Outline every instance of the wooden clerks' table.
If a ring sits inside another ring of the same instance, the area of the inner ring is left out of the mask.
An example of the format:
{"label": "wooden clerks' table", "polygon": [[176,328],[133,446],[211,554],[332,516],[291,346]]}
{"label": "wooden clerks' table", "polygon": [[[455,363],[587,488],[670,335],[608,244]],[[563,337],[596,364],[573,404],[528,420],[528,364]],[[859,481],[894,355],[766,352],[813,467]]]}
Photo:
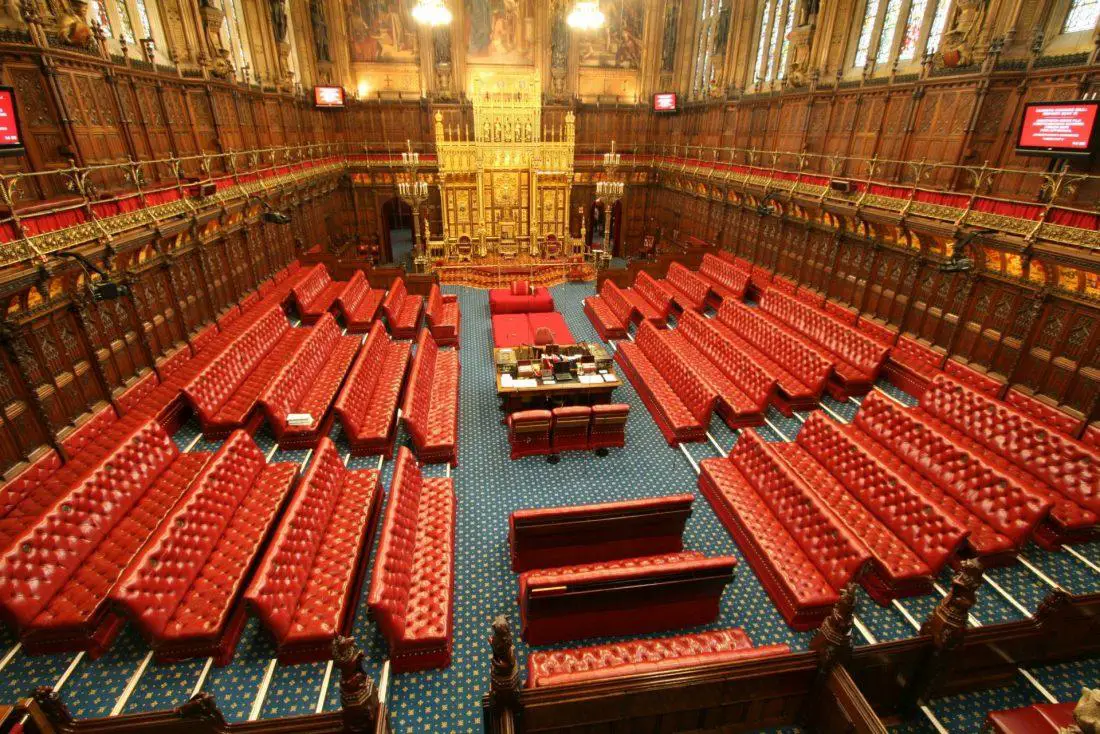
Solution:
{"label": "wooden clerks' table", "polygon": [[[615,373],[610,355],[601,345],[578,344],[552,346],[561,362],[556,368],[554,377],[545,377],[542,373],[543,348],[526,346],[507,348],[494,348],[494,357],[496,388],[503,409],[508,413],[531,408],[547,408],[565,405],[590,405],[609,402],[614,389],[621,385],[621,378]],[[526,365],[533,367],[533,375],[524,374]],[[581,363],[592,365],[591,368],[580,367]]]}

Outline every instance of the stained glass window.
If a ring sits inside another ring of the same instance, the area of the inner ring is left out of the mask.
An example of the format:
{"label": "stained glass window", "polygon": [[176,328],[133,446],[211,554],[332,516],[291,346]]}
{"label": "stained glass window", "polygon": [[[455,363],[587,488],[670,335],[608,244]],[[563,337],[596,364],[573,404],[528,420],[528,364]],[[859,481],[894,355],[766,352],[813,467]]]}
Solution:
{"label": "stained glass window", "polygon": [[112,26],[104,4],[99,0],[91,0],[90,6],[91,18],[99,23],[103,29],[107,37],[112,37],[113,33]]}
{"label": "stained glass window", "polygon": [[760,82],[769,82],[785,77],[789,46],[789,37],[793,28],[796,0],[765,0],[762,13],[758,41],[758,48],[754,76]]}
{"label": "stained glass window", "polygon": [[951,4],[951,0],[938,0],[932,24],[925,47],[925,53],[934,53],[938,50],[946,24],[948,12]]}
{"label": "stained glass window", "polygon": [[899,52],[899,58],[905,62],[914,58],[925,15],[928,0],[912,0],[904,35]]}
{"label": "stained glass window", "polygon": [[888,0],[881,29],[876,60],[879,65],[887,64],[891,58],[894,35],[900,11],[901,0]]}
{"label": "stained glass window", "polygon": [[854,66],[858,68],[866,66],[868,58],[871,39],[878,14],[878,10],[879,4],[878,0],[868,0],[863,25],[861,29],[857,44]]}
{"label": "stained glass window", "polygon": [[135,44],[135,36],[129,12],[129,8],[124,0],[117,0],[118,14],[121,26],[120,35],[131,45]]}
{"label": "stained glass window", "polygon": [[766,0],[764,6],[759,38],[758,43],[759,45],[755,71],[755,77],[759,80],[763,80],[765,68],[765,57],[766,59],[768,43],[767,43],[771,8],[772,4],[771,0]]}
{"label": "stained glass window", "polygon": [[145,0],[135,0],[135,4],[137,9],[140,23],[143,29],[143,38],[152,38],[152,31]]}

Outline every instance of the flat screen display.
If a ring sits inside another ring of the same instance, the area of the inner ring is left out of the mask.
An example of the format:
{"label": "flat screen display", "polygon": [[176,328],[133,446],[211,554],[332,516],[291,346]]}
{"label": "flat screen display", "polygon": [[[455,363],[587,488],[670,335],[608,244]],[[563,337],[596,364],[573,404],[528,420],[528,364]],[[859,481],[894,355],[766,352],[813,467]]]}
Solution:
{"label": "flat screen display", "polygon": [[19,123],[14,94],[14,90],[10,87],[0,87],[0,155],[19,155],[24,153],[24,144]]}
{"label": "flat screen display", "polygon": [[315,107],[343,107],[345,103],[344,87],[336,86],[314,86]]}
{"label": "flat screen display", "polygon": [[1063,156],[1077,156],[1088,155],[1095,149],[1098,110],[1100,101],[1087,100],[1081,101],[1042,103],[1029,103],[1025,107],[1017,144],[1017,151],[1024,154]]}
{"label": "flat screen display", "polygon": [[678,108],[678,98],[676,93],[656,93],[653,98],[653,110],[659,112],[675,112]]}

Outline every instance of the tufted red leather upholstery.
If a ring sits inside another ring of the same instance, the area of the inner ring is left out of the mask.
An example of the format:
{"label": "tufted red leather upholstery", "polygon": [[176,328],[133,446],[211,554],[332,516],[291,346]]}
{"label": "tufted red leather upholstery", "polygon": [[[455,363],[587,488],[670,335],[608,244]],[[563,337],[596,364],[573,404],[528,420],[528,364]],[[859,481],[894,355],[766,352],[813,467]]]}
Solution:
{"label": "tufted red leather upholstery", "polygon": [[536,287],[533,294],[527,295],[514,295],[509,288],[490,289],[489,298],[490,314],[513,314],[555,311],[554,301],[547,287]]}
{"label": "tufted red leather upholstery", "polygon": [[1086,426],[1081,438],[1082,443],[1094,449],[1100,449],[1100,423],[1094,422]]}
{"label": "tufted red leather upholstery", "polygon": [[378,316],[382,302],[385,297],[385,291],[381,289],[371,289],[362,270],[356,270],[344,290],[336,299],[337,304],[344,317],[349,333],[359,333],[368,331]]}
{"label": "tufted red leather upholstery", "polygon": [[776,288],[771,288],[763,294],[760,304],[760,311],[771,318],[776,323],[784,326],[821,348],[833,359],[836,388],[832,391],[838,399],[845,399],[850,395],[863,394],[870,390],[887,356],[887,349],[854,329],[841,323],[820,310],[804,303]]}
{"label": "tufted red leather upholstery", "polygon": [[18,536],[0,559],[0,610],[6,622],[18,629],[29,652],[87,650],[97,655],[107,648],[122,624],[106,605],[107,596],[124,570],[211,456],[203,453],[181,454],[172,440],[159,424],[151,420],[127,436],[89,472]]}
{"label": "tufted red leather upholstery", "polygon": [[509,290],[511,296],[527,296],[533,294],[533,290],[530,284],[527,280],[522,279],[511,282]]}
{"label": "tufted red leather upholstery", "polygon": [[639,675],[756,659],[790,653],[789,646],[782,644],[753,647],[743,630],[735,628],[687,634],[674,637],[635,640],[571,649],[531,652],[528,657],[528,673],[526,687],[535,688],[621,678]]}
{"label": "tufted red leather upholstery", "polygon": [[517,510],[509,516],[509,538],[513,570],[520,571],[565,565],[593,563],[644,556],[678,553],[683,549],[682,535],[691,510],[693,495],[689,493],[660,497],[585,505]]}
{"label": "tufted red leather upholstery", "polygon": [[564,406],[553,408],[552,417],[551,447],[554,454],[564,451],[583,451],[589,449],[589,434],[591,423],[592,409],[588,406]]}
{"label": "tufted red leather upholstery", "polygon": [[261,393],[285,364],[308,333],[309,329],[292,329],[280,308],[274,306],[262,315],[183,387],[183,392],[199,419],[208,438],[222,436],[239,427],[248,427],[254,431],[257,421],[253,419],[253,412]]}
{"label": "tufted red leather upholstery", "polygon": [[[330,407],[361,345],[359,336],[342,336],[340,328],[331,313],[324,313],[259,398],[273,432],[280,446],[286,448],[314,447],[319,439],[327,434],[332,422]],[[314,419],[311,425],[289,425],[288,416],[293,413],[311,415]]]}
{"label": "tufted red leather upholstery", "polygon": [[696,273],[691,271],[679,262],[674,262],[669,266],[667,277],[656,281],[659,285],[681,310],[695,310],[701,312],[705,309],[707,297],[710,289],[708,283]]}
{"label": "tufted red leather upholstery", "polygon": [[409,449],[400,447],[374,565],[369,597],[370,612],[387,641],[395,672],[446,667],[450,665],[453,627],[455,514],[455,498],[452,479],[443,477],[424,478]]}
{"label": "tufted red leather upholstery", "polygon": [[716,409],[731,429],[763,424],[765,410],[776,388],[776,380],[759,367],[750,357],[736,348],[712,325],[711,320],[689,310],[682,315],[676,329],[661,334],[675,351],[703,376],[717,398]]}
{"label": "tufted red leather upholstery", "polygon": [[[963,519],[971,528],[970,544],[978,555],[989,555],[1019,548],[1052,509],[1051,492],[1038,493],[1015,477],[989,465],[981,456],[943,434],[938,428],[936,421],[919,409],[905,409],[878,393],[867,397],[852,426],[853,430],[861,432],[907,465],[914,472],[939,489],[935,494],[924,492],[945,510]],[[995,537],[989,537],[989,529],[1008,539],[1009,549]],[[954,507],[956,503],[974,518],[963,518]]]}
{"label": "tufted red leather upholstery", "polygon": [[431,331],[433,339],[441,346],[459,346],[461,315],[457,297],[453,295],[442,295],[438,284],[433,284],[426,302],[425,314],[427,324]]}
{"label": "tufted red leather upholstery", "polygon": [[615,359],[632,383],[650,412],[669,445],[674,446],[683,441],[699,441],[704,440],[715,398],[712,390],[695,370],[679,358],[653,325],[647,322],[639,326],[637,342],[618,342]]}
{"label": "tufted red leather upholstery", "polygon": [[954,359],[948,358],[943,366],[944,372],[958,381],[977,391],[992,397],[999,397],[1004,393],[1005,384],[986,374],[959,362]]}
{"label": "tufted red leather upholstery", "polygon": [[311,463],[293,497],[244,596],[275,640],[280,660],[285,663],[329,659],[333,637],[348,633],[352,624],[383,492],[377,469],[348,471],[331,440],[325,436],[319,443]]}
{"label": "tufted red leather upholstery", "polygon": [[727,583],[732,579],[736,560],[732,557],[706,557],[696,551],[681,552],[527,571],[520,575],[519,602],[524,639],[533,646],[580,638],[639,634],[709,623],[717,617],[721,596]]}
{"label": "tufted red leather upholstery", "polygon": [[422,329],[418,338],[402,412],[403,418],[421,463],[457,463],[457,455],[460,365],[457,351],[439,349],[427,329]]}
{"label": "tufted red leather upholstery", "polygon": [[325,313],[332,309],[338,299],[345,290],[347,283],[336,281],[332,279],[323,263],[318,263],[302,278],[298,282],[291,290],[303,323],[310,324],[314,323]]}
{"label": "tufted red leather upholstery", "polygon": [[499,314],[491,316],[493,342],[495,347],[500,348],[536,344],[535,334],[541,327],[549,330],[552,343],[561,344],[574,344],[575,340],[561,314],[556,312],[539,312],[537,313],[513,313]]}
{"label": "tufted red leather upholstery", "polygon": [[382,307],[391,335],[396,339],[415,339],[419,327],[422,307],[424,299],[421,295],[408,295],[403,278],[396,278],[392,284],[383,301]]}
{"label": "tufted red leather upholstery", "polygon": [[944,375],[939,375],[921,398],[920,406],[932,427],[960,448],[971,452],[984,463],[1017,481],[1032,494],[1055,503],[1049,515],[1055,526],[1065,530],[1077,530],[1095,526],[1100,508],[1100,452],[1040,424],[1014,408],[968,388]]}
{"label": "tufted red leather upholstery", "polygon": [[629,413],[629,404],[597,404],[592,406],[592,420],[589,438],[589,447],[594,450],[625,446],[625,429]]}
{"label": "tufted red leather upholstery", "polygon": [[699,488],[739,546],[789,625],[798,631],[816,627],[839,597],[838,590],[850,581],[860,576],[871,557],[871,552],[780,455],[774,446],[763,441],[751,430],[742,431],[727,459],[704,459],[700,464]]}
{"label": "tufted red leather upholstery", "polygon": [[768,320],[749,307],[733,301],[726,301],[718,310],[716,328],[729,343],[758,364],[763,371],[777,381],[776,399],[780,408],[789,415],[791,410],[812,408],[816,406],[833,371],[833,361],[797,337],[784,330],[778,329]]}
{"label": "tufted red leather upholstery", "polygon": [[[827,300],[820,304],[823,311],[831,317],[846,325],[855,327],[879,343],[889,344],[893,342],[892,333],[884,327],[873,321],[860,318],[856,310],[843,304]],[[882,338],[883,334],[890,335],[886,340]],[[805,287],[800,287],[800,290],[806,291]],[[862,325],[869,325],[867,330]]]}
{"label": "tufted red leather upholstery", "polygon": [[[765,268],[760,266],[749,264],[750,282],[750,286],[757,294],[761,294],[772,284],[774,276],[772,272]],[[782,285],[788,285],[790,281],[782,281]]]}
{"label": "tufted red leather upholstery", "polygon": [[698,275],[707,284],[713,294],[717,296],[716,305],[727,299],[742,300],[748,285],[749,273],[731,262],[722,259],[710,253],[704,253]]}
{"label": "tufted red leather upholstery", "polygon": [[969,533],[965,525],[942,511],[939,507],[873,455],[865,451],[838,426],[819,412],[807,420],[794,444],[777,444],[773,446],[802,476],[806,482],[871,550],[875,563],[861,581],[875,600],[885,605],[893,598],[930,592],[932,579],[956,555]]}
{"label": "tufted red leather upholstery", "polygon": [[198,476],[185,497],[170,511],[109,596],[150,642],[159,661],[212,656],[219,665],[229,661],[245,620],[240,598],[247,577],[297,475],[297,465],[283,463],[267,464],[262,453],[247,432],[234,431]]}
{"label": "tufted red leather upholstery", "polygon": [[339,416],[353,455],[382,454],[389,458],[392,454],[398,402],[410,359],[411,345],[407,342],[391,340],[381,323],[376,320],[334,404],[335,414]]}
{"label": "tufted red leather upholstery", "polygon": [[636,276],[632,287],[624,290],[623,294],[643,320],[651,321],[655,326],[662,327],[666,323],[671,309],[672,299],[652,277],[646,271],[640,271]]}
{"label": "tufted red leather upholstery", "polygon": [[1055,407],[1032,396],[1015,389],[1008,389],[1003,396],[1005,402],[1038,423],[1044,424],[1070,437],[1075,437],[1082,428],[1083,420],[1072,416]]}
{"label": "tufted red leather upholstery", "polygon": [[927,385],[940,371],[945,360],[945,355],[929,346],[909,336],[902,334],[890,349],[889,359],[884,368],[891,382],[910,393],[918,396],[922,394]]}
{"label": "tufted red leather upholstery", "polygon": [[632,318],[633,308],[624,294],[612,280],[608,279],[603,282],[598,296],[590,296],[584,299],[582,308],[603,341],[626,338],[627,328]]}
{"label": "tufted red leather upholstery", "polygon": [[509,414],[506,419],[510,448],[510,458],[514,460],[525,456],[546,455],[551,453],[550,442],[550,434],[552,422],[552,415],[550,410],[525,410]]}
{"label": "tufted red leather upholstery", "polygon": [[989,712],[983,731],[988,731],[994,734],[1060,734],[1064,732],[1081,731],[1075,724],[1074,711],[1077,705],[1075,702],[1034,704],[1018,708]]}

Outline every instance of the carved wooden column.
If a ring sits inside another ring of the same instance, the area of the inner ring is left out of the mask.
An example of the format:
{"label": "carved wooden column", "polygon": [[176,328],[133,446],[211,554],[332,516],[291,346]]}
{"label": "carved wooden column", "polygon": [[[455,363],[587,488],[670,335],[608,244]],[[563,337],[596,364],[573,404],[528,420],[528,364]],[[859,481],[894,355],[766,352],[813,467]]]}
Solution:
{"label": "carved wooden column", "polygon": [[829,675],[833,668],[845,662],[851,654],[852,648],[851,632],[853,623],[856,600],[856,582],[851,582],[842,589],[840,597],[810,643],[810,649],[816,653],[818,666],[814,681],[804,704],[800,719],[805,723],[809,722],[819,697],[826,694],[825,688]]}
{"label": "carved wooden column", "polygon": [[159,267],[161,268],[169,296],[175,305],[178,318],[179,332],[185,344],[191,346],[190,332],[191,326],[187,323],[186,310],[184,303],[181,299],[172,276],[176,262],[176,258],[169,254],[161,254],[162,260]]}
{"label": "carved wooden column", "polygon": [[15,346],[15,339],[19,337],[22,327],[14,327],[9,324],[0,322],[0,347],[6,352],[9,361],[15,369],[19,379],[23,385],[27,403],[40,428],[48,443],[66,460],[70,458],[64,450],[56,437],[50,420],[44,406],[41,402],[32,379]]}
{"label": "carved wooden column", "polygon": [[105,398],[120,416],[122,414],[114,397],[112,388],[104,372],[88,333],[87,322],[86,299],[86,292],[74,297],[70,302],[69,308],[73,316],[79,341],[83,350],[87,356],[93,374]]}
{"label": "carved wooden column", "polygon": [[[973,270],[966,273],[966,278],[961,297],[958,302],[962,305],[956,315],[956,321],[952,329],[951,335],[946,346],[946,353],[949,358],[953,353],[962,329],[964,325],[964,318],[967,314],[970,299],[979,277]],[[947,311],[945,307],[943,311],[946,316]],[[926,308],[926,316],[930,309]]]}
{"label": "carved wooden column", "polygon": [[120,281],[127,286],[128,292],[122,299],[128,304],[127,310],[130,315],[135,333],[143,353],[151,369],[157,374],[158,380],[161,378],[154,353],[148,341],[148,337],[142,317],[137,307],[137,302],[133,295],[133,288],[134,280],[131,273],[127,273]]}
{"label": "carved wooden column", "polygon": [[517,730],[516,723],[520,710],[518,698],[519,690],[519,672],[516,661],[513,637],[508,618],[504,615],[499,615],[493,621],[490,642],[492,649],[491,671],[489,692],[483,701],[487,730],[496,734],[512,734]]}
{"label": "carved wooden column", "polygon": [[955,653],[961,646],[965,638],[969,613],[976,601],[976,591],[982,582],[983,570],[981,562],[975,559],[969,559],[960,563],[959,570],[952,579],[951,590],[941,601],[921,629],[921,634],[931,636],[932,649],[917,670],[905,693],[904,702],[907,706],[915,706],[929,697],[936,683],[949,669]]}
{"label": "carved wooden column", "polygon": [[1047,304],[1051,291],[1050,286],[1044,285],[1032,298],[1024,314],[1023,335],[1020,346],[1009,368],[1006,372],[1006,384],[1011,385],[1015,381],[1019,367],[1023,360],[1024,354],[1031,349],[1038,335],[1039,317]]}
{"label": "carved wooden column", "polygon": [[332,651],[333,660],[340,673],[340,694],[341,708],[346,731],[356,734],[366,734],[375,731],[380,708],[378,692],[373,680],[362,669],[364,654],[351,637],[338,636],[333,640]]}

